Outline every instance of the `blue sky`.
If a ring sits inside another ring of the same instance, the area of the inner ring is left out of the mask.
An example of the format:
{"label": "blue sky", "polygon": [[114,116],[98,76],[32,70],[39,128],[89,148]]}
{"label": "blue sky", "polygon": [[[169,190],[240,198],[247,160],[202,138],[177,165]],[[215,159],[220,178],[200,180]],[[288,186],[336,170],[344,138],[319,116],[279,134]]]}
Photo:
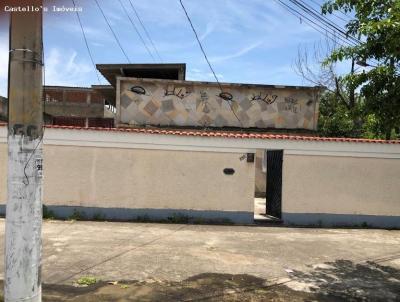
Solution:
{"label": "blue sky", "polygon": [[[184,0],[185,5],[211,62],[221,82],[233,82],[296,85],[308,85],[294,72],[293,63],[297,55],[299,46],[312,48],[314,44],[324,40],[323,36],[278,5],[275,0]],[[187,80],[214,80],[206,63],[180,5],[178,0],[132,0],[151,36],[161,56],[164,63],[187,63]],[[89,58],[75,13],[44,13],[44,32],[46,75],[46,85],[89,86],[98,82]],[[96,63],[126,63],[126,59],[118,47],[111,33],[93,0],[75,0],[77,6],[82,6],[81,19]],[[102,7],[132,63],[150,63],[154,62],[139,39],[117,0],[110,1],[99,0]],[[2,20],[0,34],[0,95],[7,95],[8,24]],[[141,30],[139,23],[130,7],[128,0],[121,0],[131,14],[133,20]],[[52,0],[58,5],[72,6],[70,1]],[[107,82],[101,78],[102,84]],[[318,8],[313,2],[308,2]]]}

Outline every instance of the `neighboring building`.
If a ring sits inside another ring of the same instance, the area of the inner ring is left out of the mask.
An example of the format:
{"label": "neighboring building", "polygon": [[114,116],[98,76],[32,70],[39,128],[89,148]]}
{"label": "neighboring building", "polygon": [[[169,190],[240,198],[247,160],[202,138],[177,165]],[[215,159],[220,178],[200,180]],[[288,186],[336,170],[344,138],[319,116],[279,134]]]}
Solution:
{"label": "neighboring building", "polygon": [[44,93],[45,95],[44,112],[52,118],[50,124],[55,125],[89,127],[104,127],[109,128],[114,126],[114,121],[112,115],[111,117],[107,99],[100,91],[102,91],[101,87],[97,89],[81,87],[47,86],[45,86]]}
{"label": "neighboring building", "polygon": [[[114,127],[114,118],[115,112],[114,107],[107,100],[108,95],[104,96],[102,92],[108,90],[101,87],[95,89],[83,87],[45,86],[44,89],[44,123],[47,125],[72,126],[89,127],[104,127],[109,128]],[[0,120],[6,122],[8,114],[7,110],[8,102],[7,98],[0,97]]]}
{"label": "neighboring building", "polygon": [[0,97],[0,121],[7,121],[8,111],[8,103],[6,98],[1,96]]}

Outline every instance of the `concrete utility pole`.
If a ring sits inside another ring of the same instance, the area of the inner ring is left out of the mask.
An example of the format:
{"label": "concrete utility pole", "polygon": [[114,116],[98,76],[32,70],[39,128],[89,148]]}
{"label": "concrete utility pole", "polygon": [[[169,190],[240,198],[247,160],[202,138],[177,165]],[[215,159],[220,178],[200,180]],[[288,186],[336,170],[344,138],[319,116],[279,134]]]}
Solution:
{"label": "concrete utility pole", "polygon": [[[41,236],[42,214],[42,128],[43,120],[42,83],[42,9],[38,11],[20,12],[12,12],[10,20],[9,84],[8,89],[9,110],[8,133],[8,198],[6,212],[5,276],[4,285],[4,296],[6,302],[23,301],[41,301]],[[22,7],[29,6],[40,7],[43,0],[20,0],[17,4]]]}

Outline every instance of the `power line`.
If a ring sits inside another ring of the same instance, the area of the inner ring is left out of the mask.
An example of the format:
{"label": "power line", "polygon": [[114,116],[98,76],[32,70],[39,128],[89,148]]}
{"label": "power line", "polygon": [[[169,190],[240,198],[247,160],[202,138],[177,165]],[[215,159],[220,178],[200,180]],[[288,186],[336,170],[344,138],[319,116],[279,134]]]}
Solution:
{"label": "power line", "polygon": [[313,8],[309,6],[301,0],[288,0],[307,14],[311,16],[316,20],[317,20],[323,24],[336,31],[346,39],[356,44],[360,44],[359,40],[352,36],[347,34],[344,29],[343,29],[338,25],[324,16],[321,16],[320,13]]}
{"label": "power line", "polygon": [[[78,19],[79,24],[81,29],[87,50],[93,66],[94,67],[94,71],[98,80],[98,83],[101,84],[100,78],[97,72],[97,69],[91,52],[89,46],[85,32],[79,15],[78,11],[76,11],[76,15]],[[76,7],[75,2],[76,1],[72,0],[74,7]]]}
{"label": "power line", "polygon": [[222,86],[219,81],[217,76],[208,58],[200,40],[192,22],[182,1],[183,0],[179,0],[182,8],[192,29],[194,33],[200,48],[203,54],[205,59],[207,62],[209,67],[212,72],[219,87],[221,91],[219,95],[221,98],[228,102],[229,105],[232,112],[236,118],[242,126],[243,128],[243,125],[241,121],[234,110],[231,103],[232,98],[228,98],[226,93],[223,92]]}
{"label": "power line", "polygon": [[153,55],[147,45],[145,41],[140,33],[138,29],[131,18],[128,12],[123,4],[121,0],[118,0],[120,4],[128,18],[132,26],[139,37],[142,43],[146,49],[148,53],[151,57],[154,62],[156,61]]}
{"label": "power line", "polygon": [[[346,44],[348,44],[352,46],[356,46],[358,43],[358,41],[355,41],[349,40],[347,34],[340,28],[335,25],[331,24],[327,21],[322,18],[321,17],[318,12],[316,13],[305,7],[302,4],[295,0],[288,0],[297,7],[301,9],[302,11],[316,22],[318,22],[318,26],[323,29],[326,30],[330,30],[330,31],[338,34]],[[306,17],[301,13],[297,11],[295,11],[304,17]]]}
{"label": "power line", "polygon": [[140,17],[136,9],[131,0],[129,0],[129,2],[134,12],[142,27],[145,33],[145,34],[149,40],[152,45],[152,46],[154,50],[161,62],[163,62],[163,61],[150,35]]}
{"label": "power line", "polygon": [[[320,28],[330,33],[338,34],[337,38],[349,46],[353,47],[361,45],[363,43],[358,39],[349,35],[338,25],[332,21],[325,17],[323,19],[317,11],[305,3],[301,0],[288,0],[293,4],[298,7],[316,21],[316,22],[310,19],[305,16],[300,12],[279,0],[280,3],[304,18],[305,18]],[[379,63],[374,60],[373,61],[379,65]],[[343,47],[345,45],[339,44]],[[349,36],[351,39],[350,41]]]}
{"label": "power line", "polygon": [[[346,19],[344,18],[337,15],[338,14],[332,13],[333,17],[334,16],[340,20],[344,21],[345,22],[349,22],[351,19],[348,15],[344,13],[340,10],[338,11],[348,19]],[[322,7],[322,5],[316,1],[314,0],[310,0],[311,2],[315,4],[320,8]]]}
{"label": "power line", "polygon": [[215,79],[218,84],[221,91],[223,90],[218,78],[210,62],[202,45],[197,33],[191,20],[182,1],[183,0],[179,0],[182,7],[189,23],[194,33],[200,48],[203,54],[205,59],[207,62],[209,67],[213,74]]}
{"label": "power line", "polygon": [[117,36],[111,26],[107,18],[102,9],[97,0],[94,0],[98,7],[103,17],[111,31],[118,45],[125,57],[129,64],[130,63],[131,63],[128,56],[127,55],[124,50]]}
{"label": "power line", "polygon": [[[351,44],[346,40],[345,40],[339,36],[336,36],[334,30],[333,32],[324,27],[307,17],[302,14],[292,7],[280,0],[274,0],[289,12],[289,13],[293,14],[296,17],[301,19],[302,20],[308,25],[329,39],[343,47],[348,46],[355,46]],[[340,43],[330,36],[329,37],[328,33],[334,36],[343,43],[348,45],[344,45]]]}

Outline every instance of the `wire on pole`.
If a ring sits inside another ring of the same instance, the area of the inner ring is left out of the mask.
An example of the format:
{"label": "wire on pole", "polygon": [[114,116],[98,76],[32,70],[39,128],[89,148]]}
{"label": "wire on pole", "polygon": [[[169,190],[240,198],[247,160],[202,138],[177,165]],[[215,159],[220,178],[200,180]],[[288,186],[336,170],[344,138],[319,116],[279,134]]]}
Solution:
{"label": "wire on pole", "polygon": [[182,1],[183,0],[179,0],[182,8],[193,31],[199,46],[203,54],[205,59],[207,62],[209,67],[212,72],[221,92],[218,96],[228,102],[229,105],[232,112],[243,128],[243,124],[237,115],[233,108],[231,103],[232,99],[232,97],[230,94],[223,91],[222,86],[209,60],[200,40],[196,31],[189,15]]}
{"label": "wire on pole", "polygon": [[144,31],[146,36],[152,45],[153,48],[155,52],[160,60],[160,62],[163,62],[163,60],[159,53],[157,48],[144,24],[144,23],[141,18],[132,1],[130,0],[129,1],[130,5],[132,8]]}
{"label": "wire on pole", "polygon": [[151,57],[154,62],[156,61],[154,57],[146,43],[139,31],[129,14],[122,2],[121,0],[118,0],[123,10],[127,16],[131,24],[139,38],[144,46],[148,53]]}
{"label": "wire on pole", "polygon": [[111,25],[108,20],[98,1],[99,0],[94,0],[98,7],[103,17],[107,24],[115,39],[118,45],[125,57],[128,63],[131,63],[129,58],[123,48],[116,34],[112,28]]}
{"label": "wire on pole", "polygon": [[[101,84],[100,78],[97,71],[96,65],[93,58],[92,54],[90,50],[86,35],[81,21],[78,11],[76,11],[76,15],[80,26],[81,30],[85,43],[90,59],[93,66],[94,67],[94,71],[95,73],[99,84]],[[76,6],[76,5],[74,0],[71,0],[75,8]]]}

